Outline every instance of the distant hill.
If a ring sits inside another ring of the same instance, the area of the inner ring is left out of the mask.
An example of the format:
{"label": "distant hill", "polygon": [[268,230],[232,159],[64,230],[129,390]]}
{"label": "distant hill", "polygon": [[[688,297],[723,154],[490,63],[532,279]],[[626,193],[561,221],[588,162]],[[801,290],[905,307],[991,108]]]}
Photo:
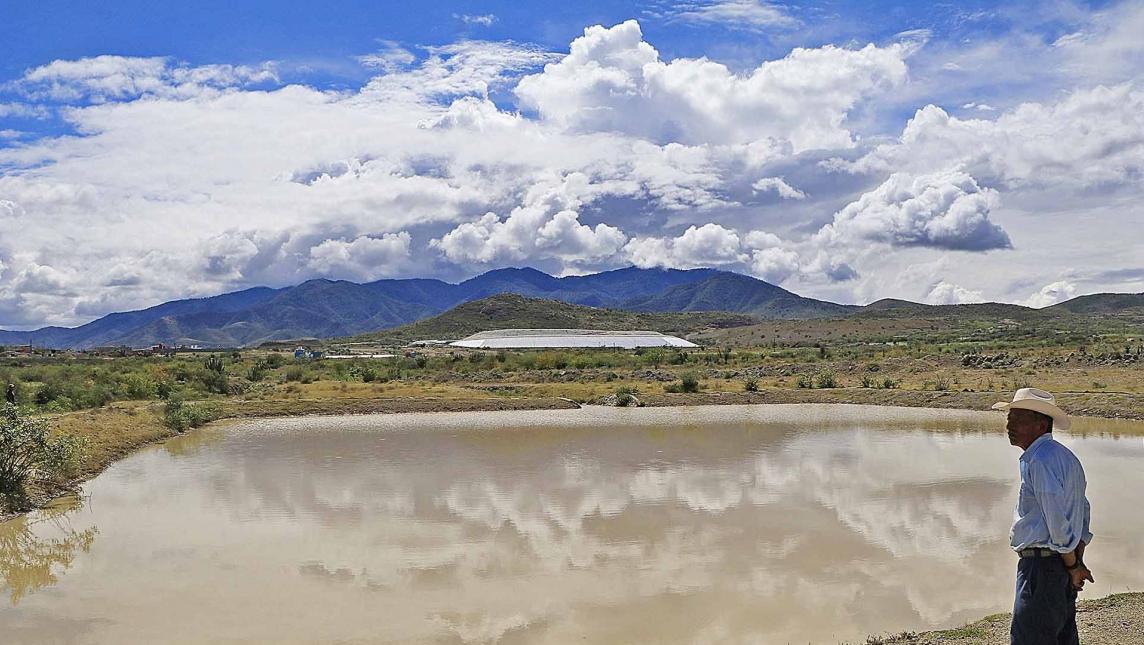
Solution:
{"label": "distant hill", "polygon": [[439,314],[459,304],[506,292],[597,307],[621,307],[626,301],[722,274],[714,270],[641,269],[633,267],[596,274],[558,278],[530,268],[508,268],[489,271],[456,285],[433,279],[381,280],[364,284],[338,280],[314,279],[292,287],[274,289],[262,287],[206,298],[173,301],[138,311],[112,314],[77,328],[48,327],[32,331],[0,331],[0,345],[34,345],[43,347],[84,349],[108,345],[144,347],[157,343],[219,347],[251,346],[270,341],[304,337],[344,337],[406,324]]}
{"label": "distant hill", "polygon": [[704,280],[672,287],[662,293],[642,298],[632,299],[625,304],[625,308],[640,311],[724,311],[753,314],[764,318],[783,319],[802,319],[836,317],[846,316],[862,308],[855,306],[843,305],[802,297],[765,281],[734,273],[718,273]]}
{"label": "distant hill", "polygon": [[376,332],[349,339],[357,341],[376,340],[407,341],[421,339],[455,340],[482,331],[493,329],[526,329],[533,328],[552,329],[649,330],[682,336],[703,329],[740,326],[758,323],[759,319],[750,315],[730,313],[656,313],[597,308],[511,294],[500,294],[483,299],[462,304],[438,316],[393,329]]}
{"label": "distant hill", "polygon": [[[177,300],[136,311],[113,313],[76,328],[48,327],[32,331],[0,331],[0,344],[82,349],[110,345],[144,347],[157,343],[214,347],[239,347],[286,339],[348,337],[403,326],[436,316],[463,304],[506,293],[604,309],[615,310],[669,313],[725,312],[767,319],[814,319],[847,317],[996,320],[1004,318],[1032,321],[1071,316],[1117,315],[1122,322],[1144,319],[1144,294],[1096,294],[1038,310],[1009,304],[927,305],[898,300],[882,300],[864,307],[844,305],[803,297],[764,281],[731,272],[709,269],[680,270],[628,268],[587,275],[555,277],[531,268],[495,269],[455,285],[435,279],[392,279],[360,284],[342,280],[317,279],[281,289],[258,287],[207,298]],[[532,318],[528,326],[560,327],[555,320],[543,324]],[[687,326],[666,317],[661,321],[676,330]],[[517,326],[526,326],[523,317]]]}
{"label": "distant hill", "polygon": [[862,317],[907,318],[954,318],[972,320],[989,320],[1006,319],[1021,320],[1040,319],[1053,317],[1057,312],[1004,303],[982,303],[947,305],[932,305],[894,299],[883,299],[857,309],[854,313]]}
{"label": "distant hill", "polygon": [[1047,307],[1047,311],[1066,311],[1081,314],[1116,314],[1128,312],[1137,313],[1144,313],[1144,293],[1134,294],[1101,293],[1077,297],[1070,300]]}

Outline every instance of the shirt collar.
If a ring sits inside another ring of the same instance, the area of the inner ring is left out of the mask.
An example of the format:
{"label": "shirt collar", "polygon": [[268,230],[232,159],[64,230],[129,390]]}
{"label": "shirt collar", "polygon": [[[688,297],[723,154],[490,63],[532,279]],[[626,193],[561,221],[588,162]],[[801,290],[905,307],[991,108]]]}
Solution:
{"label": "shirt collar", "polygon": [[1047,443],[1053,441],[1053,437],[1051,432],[1046,432],[1037,438],[1021,455],[1020,460],[1028,462],[1038,449]]}

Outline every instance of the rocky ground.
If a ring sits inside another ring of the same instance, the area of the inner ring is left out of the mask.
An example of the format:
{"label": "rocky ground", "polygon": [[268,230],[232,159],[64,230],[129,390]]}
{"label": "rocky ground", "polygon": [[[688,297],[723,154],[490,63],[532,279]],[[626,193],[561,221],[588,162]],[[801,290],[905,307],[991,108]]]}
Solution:
{"label": "rocky ground", "polygon": [[[1124,593],[1091,600],[1085,600],[1078,603],[1077,618],[1080,641],[1085,645],[1144,645],[1144,593]],[[1009,636],[1010,614],[995,614],[970,625],[950,630],[869,637],[864,645],[1007,645],[1010,641]]]}

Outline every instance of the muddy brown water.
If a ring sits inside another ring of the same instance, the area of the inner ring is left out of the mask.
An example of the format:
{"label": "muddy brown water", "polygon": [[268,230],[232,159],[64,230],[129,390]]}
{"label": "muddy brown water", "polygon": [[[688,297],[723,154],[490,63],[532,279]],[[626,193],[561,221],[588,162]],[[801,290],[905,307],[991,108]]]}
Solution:
{"label": "muddy brown water", "polygon": [[[83,498],[0,525],[0,639],[5,643],[481,643],[836,643],[883,631],[953,627],[1011,606],[1015,559],[1006,545],[1016,491],[1018,450],[1007,445],[1000,414],[852,406],[788,405],[358,416],[251,421],[193,433],[123,459],[84,487]],[[1098,581],[1084,596],[1144,588],[1144,423],[1083,421],[1073,434],[1058,434],[1081,458],[1088,472],[1096,538],[1087,557]]]}

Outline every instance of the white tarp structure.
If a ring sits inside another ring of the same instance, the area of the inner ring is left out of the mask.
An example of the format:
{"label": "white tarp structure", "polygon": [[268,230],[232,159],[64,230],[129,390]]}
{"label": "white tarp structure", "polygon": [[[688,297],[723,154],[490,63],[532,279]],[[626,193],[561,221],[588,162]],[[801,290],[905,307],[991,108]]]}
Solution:
{"label": "white tarp structure", "polygon": [[652,331],[614,331],[567,329],[506,329],[481,332],[451,343],[455,347],[490,349],[569,348],[610,348],[633,349],[643,347],[663,347],[696,348],[696,344],[680,338]]}

